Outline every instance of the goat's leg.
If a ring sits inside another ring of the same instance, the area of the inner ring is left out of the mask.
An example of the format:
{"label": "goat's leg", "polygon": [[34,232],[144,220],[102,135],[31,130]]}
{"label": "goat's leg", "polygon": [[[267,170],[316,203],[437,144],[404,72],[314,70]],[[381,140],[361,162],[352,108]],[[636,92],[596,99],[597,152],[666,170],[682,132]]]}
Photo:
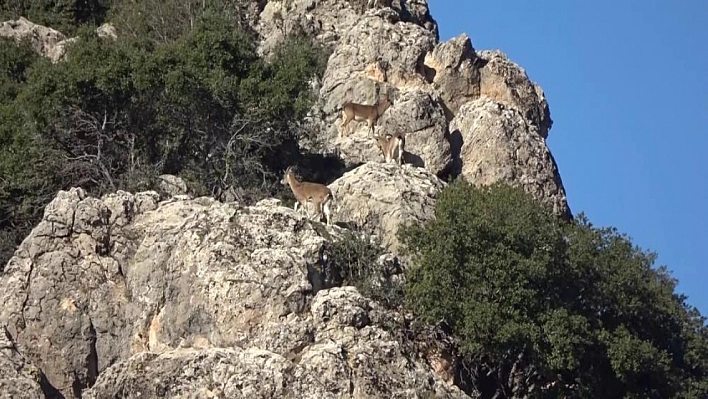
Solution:
{"label": "goat's leg", "polygon": [[404,151],[403,147],[403,143],[399,138],[398,147],[398,163],[399,165],[403,165],[403,155]]}
{"label": "goat's leg", "polygon": [[331,225],[331,217],[330,202],[332,201],[328,201],[324,204],[323,208],[323,212],[326,219],[326,222],[328,226]]}
{"label": "goat's leg", "polygon": [[342,113],[342,122],[340,125],[340,137],[344,137],[344,135],[346,127],[354,117],[354,116],[349,117],[344,110]]}

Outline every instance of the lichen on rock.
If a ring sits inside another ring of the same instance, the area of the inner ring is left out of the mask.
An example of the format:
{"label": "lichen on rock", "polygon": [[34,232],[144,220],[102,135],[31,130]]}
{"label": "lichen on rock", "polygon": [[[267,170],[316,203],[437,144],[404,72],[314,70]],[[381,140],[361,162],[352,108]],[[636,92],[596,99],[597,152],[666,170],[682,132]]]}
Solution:
{"label": "lichen on rock", "polygon": [[[214,387],[230,397],[266,397],[281,396],[285,380],[290,397],[337,397],[351,390],[377,396],[399,395],[409,389],[443,393],[443,397],[463,397],[460,391],[438,379],[424,358],[400,363],[417,355],[403,351],[404,345],[380,326],[393,316],[352,287],[327,287],[314,292],[309,269],[318,265],[326,243],[339,238],[344,229],[309,221],[277,200],[264,200],[252,206],[218,202],[210,198],[173,197],[159,203],[157,193],[115,193],[99,199],[87,196],[81,188],[60,192],[46,210],[43,220],[23,243],[0,279],[0,291],[5,305],[0,311],[0,319],[11,327],[8,331],[30,363],[43,371],[49,384],[66,396],[101,397],[122,391],[127,397],[165,395],[180,389],[193,395],[207,394],[201,389]],[[202,370],[198,379],[185,378],[195,364]]]}

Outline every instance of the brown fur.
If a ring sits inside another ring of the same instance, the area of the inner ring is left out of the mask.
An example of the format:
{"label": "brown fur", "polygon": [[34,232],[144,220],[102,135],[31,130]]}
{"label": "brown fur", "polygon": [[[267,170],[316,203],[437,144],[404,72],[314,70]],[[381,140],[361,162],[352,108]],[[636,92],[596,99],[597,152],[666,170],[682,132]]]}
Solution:
{"label": "brown fur", "polygon": [[331,223],[331,216],[330,203],[337,201],[329,188],[322,184],[310,182],[302,182],[297,179],[291,166],[285,172],[284,176],[280,183],[289,185],[297,201],[294,208],[297,212],[298,205],[302,205],[307,211],[308,205],[310,202],[314,207],[318,218],[315,220],[321,220],[323,213],[329,226]]}
{"label": "brown fur", "polygon": [[383,154],[385,163],[395,162],[401,165],[404,163],[403,158],[403,154],[405,151],[405,134],[401,134],[401,133],[393,135],[388,133],[384,136],[376,136],[375,139],[378,147]]}
{"label": "brown fur", "polygon": [[340,126],[340,137],[344,137],[344,131],[346,127],[352,120],[357,121],[367,121],[367,124],[373,135],[374,131],[374,127],[380,117],[392,104],[389,97],[386,96],[373,105],[367,105],[350,102],[345,102],[342,106],[342,118],[343,120]]}

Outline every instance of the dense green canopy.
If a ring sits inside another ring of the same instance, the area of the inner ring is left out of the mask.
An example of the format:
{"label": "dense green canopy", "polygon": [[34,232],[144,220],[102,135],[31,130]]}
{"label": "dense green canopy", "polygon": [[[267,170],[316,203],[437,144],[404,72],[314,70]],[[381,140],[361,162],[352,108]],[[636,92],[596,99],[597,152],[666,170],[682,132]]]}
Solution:
{"label": "dense green canopy", "polygon": [[[5,18],[16,18],[12,11],[23,10],[45,23],[60,22],[78,35],[78,40],[69,45],[65,60],[55,64],[34,54],[27,43],[19,46],[11,40],[0,40],[0,265],[4,265],[18,243],[39,220],[45,206],[59,190],[78,185],[95,195],[119,189],[131,191],[152,188],[155,177],[164,173],[182,175],[197,194],[223,193],[230,187],[249,200],[280,194],[279,173],[301,155],[296,143],[302,129],[298,127],[314,99],[308,81],[325,70],[326,53],[302,36],[292,35],[268,61],[257,56],[255,35],[240,26],[238,2],[194,1],[181,2],[140,1],[132,2],[104,2],[18,2],[4,4],[0,10]],[[94,26],[108,17],[119,30],[118,40],[98,38]]]}
{"label": "dense green canopy", "polygon": [[522,190],[499,185],[480,189],[462,181],[456,181],[443,192],[437,204],[435,219],[423,226],[412,226],[402,235],[415,260],[407,275],[406,297],[410,307],[427,321],[447,325],[460,339],[472,385],[489,397],[523,397],[528,393],[546,397],[611,398],[702,398],[708,395],[708,334],[702,317],[685,303],[685,298],[675,293],[676,283],[663,268],[652,268],[656,256],[636,248],[627,237],[614,230],[593,227],[582,214],[570,223],[559,220]]}

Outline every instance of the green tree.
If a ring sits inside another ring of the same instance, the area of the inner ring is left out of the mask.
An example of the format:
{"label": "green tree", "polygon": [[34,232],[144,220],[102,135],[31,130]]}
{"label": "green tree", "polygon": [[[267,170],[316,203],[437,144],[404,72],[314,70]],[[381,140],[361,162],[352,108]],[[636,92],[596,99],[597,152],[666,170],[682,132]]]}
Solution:
{"label": "green tree", "polygon": [[411,226],[403,230],[402,238],[414,260],[407,274],[406,294],[408,305],[427,322],[447,326],[459,337],[470,385],[485,397],[522,397],[633,398],[704,397],[708,392],[705,381],[708,337],[702,316],[685,304],[685,298],[674,293],[675,284],[664,268],[653,269],[655,255],[634,247],[629,239],[612,229],[595,229],[582,214],[573,222],[563,222],[521,190],[501,185],[478,188],[458,179],[442,193],[436,207],[435,219],[422,226]]}
{"label": "green tree", "polygon": [[[165,42],[125,36],[114,40],[99,38],[91,26],[77,29],[78,40],[68,45],[65,60],[55,64],[9,42],[0,43],[7,50],[0,54],[0,110],[1,125],[0,194],[3,200],[0,210],[4,240],[0,261],[3,265],[16,244],[40,218],[43,207],[59,190],[79,185],[95,196],[119,189],[133,191],[151,188],[157,174],[168,173],[184,176],[196,194],[214,194],[219,197],[232,193],[247,201],[284,193],[284,187],[278,183],[281,170],[303,157],[296,141],[303,131],[301,123],[313,99],[308,80],[323,73],[326,55],[308,40],[294,37],[285,42],[267,62],[257,56],[255,37],[240,29],[238,20],[208,5],[194,12],[193,20]],[[182,13],[166,15],[182,19]]]}
{"label": "green tree", "polygon": [[27,41],[19,44],[10,39],[0,39],[0,272],[16,246],[26,235],[41,216],[44,204],[53,195],[47,188],[51,183],[51,177],[39,175],[39,164],[46,154],[45,148],[38,144],[38,139],[26,128],[27,122],[22,107],[17,104],[17,99],[27,81],[29,69],[39,59]]}

